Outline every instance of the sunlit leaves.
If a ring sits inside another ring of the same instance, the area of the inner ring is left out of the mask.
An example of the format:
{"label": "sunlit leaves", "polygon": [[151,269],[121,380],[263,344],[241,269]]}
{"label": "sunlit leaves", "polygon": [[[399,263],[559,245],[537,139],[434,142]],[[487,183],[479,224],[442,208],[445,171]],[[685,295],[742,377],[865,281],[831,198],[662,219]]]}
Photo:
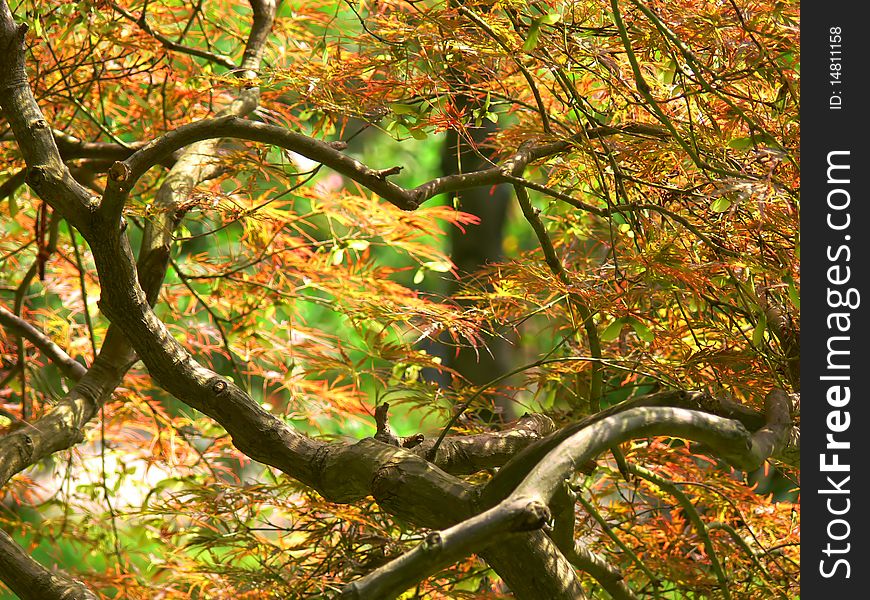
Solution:
{"label": "sunlit leaves", "polygon": [[[557,279],[524,220],[509,219],[504,259],[458,281],[444,242],[447,231],[472,225],[476,218],[432,201],[412,213],[401,211],[341,176],[284,151],[241,142],[223,145],[219,174],[197,188],[179,212],[170,266],[156,309],[172,335],[202,361],[247,390],[262,407],[313,436],[358,438],[373,434],[372,407],[389,400],[401,433],[436,430],[458,404],[474,399],[461,432],[481,428],[473,412],[494,407],[437,355],[468,347],[487,354],[487,340],[505,338],[516,348],[515,375],[488,390],[524,409],[574,419],[588,403],[593,364],[603,371],[602,407],[659,388],[709,389],[758,408],[771,387],[790,387],[788,345],[767,310],[775,308],[799,331],[800,287],[797,196],[799,56],[796,3],[620,2],[625,33],[599,2],[292,2],[285,0],[266,50],[259,109],[250,117],[330,141],[373,168],[406,167],[389,180],[411,188],[436,176],[441,131],[454,129],[462,140],[488,122],[501,128],[474,151],[501,161],[526,145],[570,140],[564,151],[534,162],[523,173],[565,276]],[[19,477],[8,490],[8,498],[44,508],[39,524],[10,520],[35,545],[75,536],[63,553],[88,556],[82,568],[101,591],[126,589],[132,597],[323,596],[409,547],[413,534],[374,505],[338,506],[279,479],[238,453],[222,428],[169,398],[137,365],[80,451],[48,469]],[[235,73],[200,56],[171,51],[140,26],[143,10],[152,32],[239,61],[250,12],[248,2],[122,2],[132,19],[102,3],[23,3],[31,29],[28,62],[36,95],[53,127],[84,142],[145,143],[171,128],[217,113],[239,92]],[[774,497],[674,440],[657,438],[626,447],[629,459],[674,482],[692,499],[742,599],[796,591],[798,520],[793,490],[779,477]],[[19,185],[0,208],[0,293],[5,306],[21,298],[22,314],[78,360],[90,361],[108,326],[96,303],[101,294],[89,251],[62,223],[42,281],[29,276],[37,259],[39,199]],[[658,575],[661,596],[715,595],[717,584],[703,538],[666,490],[645,480],[625,481],[605,460],[583,490],[617,537]],[[1,347],[3,428],[12,428],[25,394],[40,416],[71,386],[29,345],[24,380],[17,373],[18,343],[3,335]],[[482,597],[498,588],[472,558],[420,587],[430,597]],[[624,573],[633,590],[652,594],[653,583],[595,519],[578,511],[578,527]],[[135,251],[145,222],[161,210],[154,196],[166,173],[164,164],[151,170],[133,190],[124,215]],[[99,195],[107,164],[76,157],[68,165]],[[1,144],[4,183],[25,165],[12,144]],[[599,347],[594,350],[577,308],[587,306]],[[630,48],[650,97],[645,96],[629,58]],[[113,517],[121,530],[118,557],[113,539]],[[125,500],[108,507],[105,489]],[[453,382],[440,389],[431,373]]]}

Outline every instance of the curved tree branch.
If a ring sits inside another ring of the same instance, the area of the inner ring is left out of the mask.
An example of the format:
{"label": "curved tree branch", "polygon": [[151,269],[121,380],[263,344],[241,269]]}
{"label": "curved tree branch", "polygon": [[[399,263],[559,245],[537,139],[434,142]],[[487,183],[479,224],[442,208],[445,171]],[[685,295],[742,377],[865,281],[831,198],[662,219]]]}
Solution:
{"label": "curved tree branch", "polygon": [[152,37],[168,50],[183,53],[202,58],[231,70],[235,69],[236,65],[230,57],[177,43],[166,36],[155,30],[148,24],[146,14],[144,10],[138,18],[113,1],[112,6],[116,11],[129,20],[137,24],[144,32]]}
{"label": "curved tree branch", "polygon": [[97,600],[97,596],[82,583],[58,571],[53,572],[46,569],[25,552],[5,531],[0,530],[0,577],[21,600]]}
{"label": "curved tree branch", "polygon": [[430,533],[422,543],[388,564],[345,586],[340,596],[343,600],[359,600],[373,598],[388,600],[396,597],[419,581],[475,551],[499,542],[512,533],[540,528],[549,521],[550,515],[546,506],[538,502],[523,502],[506,503],[502,511],[490,511],[482,515],[474,517],[444,531]]}
{"label": "curved tree branch", "polygon": [[396,168],[374,169],[341,152],[342,144],[325,142],[273,125],[250,121],[229,115],[187,124],[166,133],[147,144],[114,168],[107,187],[105,203],[115,212],[119,212],[130,190],[145,172],[171,155],[175,150],[201,140],[223,137],[228,137],[269,144],[285,148],[331,168],[357,182],[403,210],[415,210],[424,202],[440,194],[476,187],[508,182],[516,179],[515,174],[531,162],[566,151],[575,144],[592,137],[634,130],[633,125],[622,128],[601,128],[576,136],[572,140],[525,144],[513,155],[499,165],[473,172],[442,176],[408,190],[385,179],[396,172]]}
{"label": "curved tree branch", "polygon": [[[501,502],[442,533],[464,541],[451,548],[453,561],[488,546],[490,539],[477,537],[474,533],[485,529],[491,537],[511,533],[512,518],[524,507],[542,507],[549,506],[557,492],[580,466],[593,459],[604,450],[635,438],[662,435],[684,438],[700,442],[734,465],[745,470],[755,470],[776,450],[777,444],[770,439],[783,440],[791,423],[781,422],[780,408],[784,401],[779,394],[771,394],[768,423],[754,435],[739,422],[705,413],[678,408],[662,407],[635,408],[597,421],[565,439],[543,457],[513,491]],[[397,594],[416,583],[421,575],[434,573],[438,568],[424,569],[419,565],[428,551],[425,543],[386,564],[348,587],[346,593],[350,594],[354,590],[389,590],[391,594]]]}
{"label": "curved tree branch", "polygon": [[46,335],[31,324],[0,306],[0,325],[15,332],[32,343],[55,364],[60,368],[64,375],[78,381],[86,372],[86,368],[71,357]]}
{"label": "curved tree branch", "polygon": [[523,449],[531,444],[544,438],[555,430],[555,425],[549,417],[539,414],[526,414],[511,426],[503,430],[472,435],[446,437],[438,447],[435,456],[431,456],[431,450],[436,443],[434,439],[427,440],[411,449],[414,453],[431,461],[446,472],[454,474],[470,474],[489,468],[502,466]]}

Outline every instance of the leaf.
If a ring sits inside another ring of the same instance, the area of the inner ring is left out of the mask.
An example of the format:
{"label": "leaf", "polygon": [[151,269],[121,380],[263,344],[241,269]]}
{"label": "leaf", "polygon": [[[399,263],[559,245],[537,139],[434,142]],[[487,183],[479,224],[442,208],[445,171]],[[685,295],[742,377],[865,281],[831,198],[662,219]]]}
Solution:
{"label": "leaf", "polygon": [[727,146],[733,149],[744,150],[753,147],[753,142],[752,138],[748,137],[742,137],[733,139],[728,142]]}
{"label": "leaf", "polygon": [[357,239],[348,241],[348,247],[354,250],[362,252],[369,248],[370,244],[369,240],[362,240]]}
{"label": "leaf", "polygon": [[557,13],[551,13],[539,18],[543,24],[551,25],[555,24],[561,20],[561,14]]}
{"label": "leaf", "polygon": [[731,205],[731,201],[724,197],[719,197],[711,204],[710,208],[713,212],[720,213],[724,212],[729,209]]}
{"label": "leaf", "polygon": [[410,135],[415,139],[420,140],[425,140],[428,136],[426,132],[422,129],[418,127],[410,128],[409,131]]}
{"label": "leaf", "polygon": [[401,115],[414,115],[418,114],[418,110],[414,107],[410,105],[398,103],[393,103],[390,108],[394,114]]}
{"label": "leaf", "polygon": [[447,261],[430,261],[423,263],[423,267],[429,270],[439,272],[445,273],[450,271],[452,267],[451,263]]}
{"label": "leaf", "polygon": [[650,343],[654,341],[654,335],[650,328],[637,319],[630,319],[630,324],[634,330],[639,339],[645,342]]}
{"label": "leaf", "polygon": [[532,24],[529,30],[527,38],[523,46],[523,50],[526,52],[531,52],[538,44],[540,33],[540,20],[536,19]]}
{"label": "leaf", "polygon": [[607,342],[615,340],[620,334],[626,319],[620,318],[611,323],[599,336],[602,341]]}
{"label": "leaf", "polygon": [[757,348],[763,346],[764,342],[764,335],[767,325],[766,319],[766,315],[762,313],[755,328],[754,328],[752,336],[752,344]]}
{"label": "leaf", "polygon": [[424,280],[425,274],[424,269],[421,268],[416,270],[413,280],[414,285],[415,284],[420,284]]}
{"label": "leaf", "polygon": [[526,52],[531,52],[538,44],[541,32],[542,25],[552,25],[556,23],[561,19],[561,15],[558,13],[550,13],[534,19],[529,29],[528,36],[523,46],[523,50]]}

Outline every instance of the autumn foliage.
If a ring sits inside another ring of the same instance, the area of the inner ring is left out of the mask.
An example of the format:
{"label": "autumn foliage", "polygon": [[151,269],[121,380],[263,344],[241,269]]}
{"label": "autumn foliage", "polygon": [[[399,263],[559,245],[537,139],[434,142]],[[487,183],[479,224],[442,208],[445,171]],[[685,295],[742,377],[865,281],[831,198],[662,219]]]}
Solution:
{"label": "autumn foliage", "polygon": [[[565,596],[667,598],[794,598],[799,591],[799,18],[797,2],[612,0],[471,2],[419,1],[129,1],[0,2],[0,399],[0,526],[38,565],[60,568],[102,598],[330,598],[366,574],[404,571],[390,562],[507,497],[509,490],[450,519],[457,498],[478,498],[520,449],[571,423],[603,428],[625,408],[675,406],[742,426],[749,436],[776,424],[778,440],[751,470],[683,428],[622,438],[567,475],[541,523],[506,540],[534,539],[559,557],[549,577]],[[458,279],[445,235],[477,222],[451,193],[470,187],[510,186],[514,198],[503,244],[506,259]],[[522,574],[470,541],[466,550],[436,573],[412,577],[403,598],[523,598]],[[378,452],[400,445],[462,493],[450,500],[421,496],[413,509]],[[444,131],[455,130],[467,143],[486,120],[499,127],[477,150],[495,158],[491,168],[438,180]],[[515,365],[475,385],[450,361],[462,347],[484,354],[493,336],[509,340]],[[444,453],[456,439],[513,430],[517,417],[546,415],[528,427],[528,440],[496,459],[477,446],[451,464]],[[73,180],[60,193],[35,160],[50,155],[50,139]],[[73,405],[89,416],[61,435],[44,424]],[[22,48],[26,81],[16,75],[14,21],[28,25]],[[100,368],[85,374],[104,347],[119,383],[108,385]],[[202,135],[174,143],[168,133],[204,121]],[[37,129],[20,88],[28,83],[44,121]],[[368,459],[380,466],[351,494],[350,482]],[[367,456],[344,464],[321,448],[341,447]],[[0,560],[0,580],[12,588],[25,577]],[[788,398],[785,422],[772,420],[772,399]],[[142,155],[148,162],[125,189],[132,162]],[[137,269],[125,284],[125,239]],[[387,402],[389,426],[377,426],[374,410]],[[163,138],[169,150],[146,157],[149,142]]]}

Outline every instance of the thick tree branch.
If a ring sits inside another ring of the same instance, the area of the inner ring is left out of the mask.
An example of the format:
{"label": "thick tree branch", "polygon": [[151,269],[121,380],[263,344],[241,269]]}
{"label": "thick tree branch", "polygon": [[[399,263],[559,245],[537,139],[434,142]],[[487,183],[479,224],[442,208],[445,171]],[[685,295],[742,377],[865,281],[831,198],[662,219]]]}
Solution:
{"label": "thick tree branch", "polygon": [[623,413],[605,418],[583,429],[566,439],[550,452],[528,474],[507,498],[540,498],[548,504],[564,480],[574,473],[576,467],[595,457],[604,448],[637,438],[664,435],[683,438],[699,442],[731,464],[745,471],[751,471],[760,467],[786,438],[790,423],[782,420],[783,397],[772,393],[769,397],[771,407],[768,423],[755,434],[750,433],[741,423],[706,413],[678,408],[662,407],[633,408]]}
{"label": "thick tree branch", "polygon": [[[625,412],[599,420],[564,440],[545,456],[507,497],[492,507],[449,529],[450,536],[471,541],[453,546],[451,557],[454,561],[480,548],[481,541],[472,533],[491,525],[490,536],[496,531],[509,531],[506,525],[522,507],[549,506],[556,494],[580,466],[593,459],[604,450],[635,438],[665,435],[699,441],[732,464],[747,471],[757,469],[782,440],[791,422],[783,424],[781,411],[784,400],[777,394],[771,394],[767,425],[754,435],[739,422],[696,411],[665,407],[633,408]],[[396,587],[373,587],[397,593],[401,592],[396,580],[406,587],[413,585],[415,576],[425,572],[417,567],[426,551],[425,543],[355,583],[365,589],[369,586],[392,584]]]}
{"label": "thick tree branch", "polygon": [[66,449],[83,441],[84,437],[82,429],[96,414],[99,408],[110,396],[134,361],[126,341],[117,329],[110,329],[99,356],[73,389],[44,416],[32,423],[25,423],[16,430],[0,438],[0,486],[4,485],[15,474],[58,451]]}
{"label": "thick tree branch", "polygon": [[62,161],[53,135],[38,106],[28,83],[24,61],[24,36],[27,30],[26,26],[16,24],[5,0],[0,3],[0,108],[11,127],[16,140],[28,166],[26,181],[38,194],[79,228],[87,228],[90,211],[97,207],[97,202],[86,189],[75,181]]}
{"label": "thick tree branch", "polygon": [[135,183],[145,172],[180,148],[201,140],[223,137],[228,137],[269,144],[285,148],[331,168],[357,182],[403,210],[414,210],[422,203],[440,194],[481,186],[487,186],[510,181],[527,165],[534,161],[563,152],[587,138],[634,130],[635,125],[622,128],[598,128],[570,140],[523,145],[519,150],[500,165],[477,171],[440,177],[408,190],[385,179],[396,169],[374,169],[342,153],[336,144],[321,141],[277,126],[249,121],[229,115],[184,125],[163,135],[149,143],[118,165],[107,189],[108,202],[112,210],[118,212]]}
{"label": "thick tree branch", "polygon": [[[59,130],[53,130],[54,140],[63,161],[86,159],[97,161],[118,161],[126,159],[137,150],[145,145],[145,142],[132,142],[124,145],[114,142],[86,142],[67,133]],[[11,132],[0,136],[0,142],[15,142],[15,136]],[[175,160],[174,154],[160,164],[171,167]],[[0,192],[0,200],[4,196]]]}
{"label": "thick tree branch", "polygon": [[253,13],[252,26],[245,47],[240,67],[250,72],[249,74],[243,74],[243,77],[256,77],[259,70],[267,36],[271,33],[278,6],[282,0],[249,0]]}
{"label": "thick tree branch", "polygon": [[21,600],[97,600],[98,597],[83,584],[59,571],[49,571],[30,556],[4,531],[0,530],[0,577]]}
{"label": "thick tree branch", "polygon": [[[781,390],[775,392],[776,403],[775,418],[735,402],[724,396],[715,397],[705,393],[674,390],[639,396],[604,409],[556,432],[544,439],[530,445],[505,464],[487,485],[482,496],[483,505],[489,506],[506,497],[525,477],[534,466],[542,462],[547,454],[568,438],[604,419],[638,408],[670,407],[702,412],[739,422],[749,431],[760,431],[771,418],[779,422],[783,410],[789,410],[783,404],[792,406],[798,401],[794,395],[780,395]],[[789,429],[787,446],[777,448],[773,455],[777,459],[786,458],[780,454],[787,452],[795,443],[799,454],[799,429],[789,421],[788,425],[778,424]],[[788,464],[795,464],[789,459]]]}
{"label": "thick tree branch", "polygon": [[394,598],[426,577],[478,550],[499,542],[511,533],[536,529],[545,525],[550,519],[549,509],[540,502],[519,502],[505,505],[501,511],[491,511],[478,515],[444,531],[430,533],[422,543],[405,554],[346,586],[342,591],[340,598],[350,600],[376,598],[386,600]]}
{"label": "thick tree branch", "polygon": [[555,430],[555,424],[548,416],[537,414],[524,416],[511,426],[501,431],[461,436],[447,437],[439,444],[435,455],[431,457],[431,450],[437,441],[433,439],[414,447],[412,451],[422,457],[426,457],[442,469],[453,474],[468,474],[478,472],[484,469],[502,466],[520,451],[532,443],[540,440]]}

